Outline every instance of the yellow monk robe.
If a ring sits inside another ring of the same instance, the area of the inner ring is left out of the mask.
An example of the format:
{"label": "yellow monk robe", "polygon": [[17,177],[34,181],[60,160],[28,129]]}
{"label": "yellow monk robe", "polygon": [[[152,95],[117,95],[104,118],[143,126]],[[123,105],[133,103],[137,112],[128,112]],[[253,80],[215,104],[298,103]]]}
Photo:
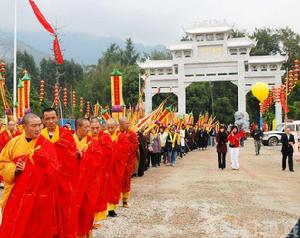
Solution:
{"label": "yellow monk robe", "polygon": [[42,135],[52,143],[54,143],[58,141],[60,137],[59,136],[59,128],[58,125],[53,133],[52,137],[50,139],[48,128],[46,128],[42,129],[41,134]]}
{"label": "yellow monk robe", "polygon": [[83,152],[85,148],[88,147],[87,142],[87,136],[83,138],[80,140],[79,139],[76,133],[73,135],[73,137],[75,142],[78,150],[82,152],[82,150]]}
{"label": "yellow monk robe", "polygon": [[0,202],[1,208],[3,209],[5,205],[11,191],[14,185],[15,172],[16,168],[15,164],[10,162],[12,162],[10,158],[15,158],[26,155],[32,150],[34,149],[37,139],[34,139],[29,142],[28,143],[25,137],[25,133],[20,135],[12,139],[3,149],[0,155],[0,174],[3,178],[3,179],[5,186],[4,191],[1,197]]}

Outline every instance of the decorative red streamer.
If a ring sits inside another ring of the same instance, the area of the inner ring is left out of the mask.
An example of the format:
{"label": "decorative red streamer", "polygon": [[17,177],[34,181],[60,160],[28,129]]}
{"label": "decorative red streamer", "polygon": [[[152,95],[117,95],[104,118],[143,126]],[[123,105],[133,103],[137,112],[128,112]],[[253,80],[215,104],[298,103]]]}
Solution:
{"label": "decorative red streamer", "polygon": [[57,63],[59,65],[63,64],[64,62],[60,47],[59,42],[56,34],[53,42],[53,44],[54,56]]}
{"label": "decorative red streamer", "polygon": [[55,34],[55,32],[51,25],[50,25],[41,12],[37,6],[34,2],[33,0],[29,0],[31,6],[34,12],[34,13],[39,21],[48,32],[52,34]]}
{"label": "decorative red streamer", "polygon": [[29,1],[34,13],[38,20],[46,30],[50,33],[54,35],[53,46],[54,56],[57,64],[60,65],[64,63],[63,57],[61,51],[59,43],[57,36],[57,34],[53,28],[50,24],[45,18],[33,0],[29,0]]}

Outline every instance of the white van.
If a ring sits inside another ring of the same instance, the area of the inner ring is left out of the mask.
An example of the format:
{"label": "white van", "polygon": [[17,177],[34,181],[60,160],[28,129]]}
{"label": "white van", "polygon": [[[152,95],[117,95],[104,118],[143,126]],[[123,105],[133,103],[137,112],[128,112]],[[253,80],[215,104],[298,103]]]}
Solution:
{"label": "white van", "polygon": [[[281,139],[281,135],[284,134],[284,129],[285,125],[284,123],[280,123],[280,125],[279,123],[274,131],[272,131],[264,132],[263,138],[262,139],[262,143],[265,145],[273,146],[278,145]],[[287,127],[291,128],[291,131],[298,134],[298,141],[300,138],[300,120],[296,121],[290,122],[287,123]]]}

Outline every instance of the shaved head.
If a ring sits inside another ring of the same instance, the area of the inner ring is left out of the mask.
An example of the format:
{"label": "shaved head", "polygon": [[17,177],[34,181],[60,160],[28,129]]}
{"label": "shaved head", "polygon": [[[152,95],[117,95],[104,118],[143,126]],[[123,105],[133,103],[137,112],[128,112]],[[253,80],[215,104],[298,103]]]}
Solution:
{"label": "shaved head", "polygon": [[90,130],[90,123],[88,119],[84,118],[80,118],[75,121],[76,131],[76,133],[79,138],[80,139],[81,139],[88,135],[88,133]]}
{"label": "shaved head", "polygon": [[11,120],[9,121],[7,126],[9,131],[12,133],[13,133],[16,128],[16,124],[15,121]]}
{"label": "shaved head", "polygon": [[99,132],[100,132],[101,126],[99,121],[97,117],[94,117],[90,119],[90,127],[93,138],[94,137],[98,136]]}
{"label": "shaved head", "polygon": [[36,115],[32,113],[28,113],[23,117],[23,121],[24,125],[23,125],[25,133],[26,138],[32,139],[36,138],[40,135],[41,129],[41,118]]}
{"label": "shaved head", "polygon": [[40,119],[40,117],[35,114],[31,113],[27,113],[23,118],[23,124],[25,125],[29,123],[31,121],[29,120],[36,119]]}
{"label": "shaved head", "polygon": [[119,127],[120,131],[124,132],[124,131],[128,130],[130,126],[130,122],[129,121],[126,117],[122,117],[119,121],[119,125],[120,123]]}
{"label": "shaved head", "polygon": [[113,125],[117,126],[118,125],[115,119],[111,118],[107,120],[106,123],[108,125]]}
{"label": "shaved head", "polygon": [[111,135],[115,133],[116,130],[118,125],[116,121],[117,120],[115,120],[111,118],[106,121],[106,126],[108,131]]}
{"label": "shaved head", "polygon": [[98,118],[97,117],[93,117],[90,119],[90,123],[92,123],[96,122],[100,123]]}

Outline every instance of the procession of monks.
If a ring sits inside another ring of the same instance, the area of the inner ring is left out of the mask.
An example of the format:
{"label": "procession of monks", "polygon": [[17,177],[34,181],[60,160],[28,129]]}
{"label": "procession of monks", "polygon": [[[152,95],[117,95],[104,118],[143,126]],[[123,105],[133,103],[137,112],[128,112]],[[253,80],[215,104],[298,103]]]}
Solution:
{"label": "procession of monks", "polygon": [[[123,207],[129,208],[128,201],[130,197],[131,178],[137,158],[137,151],[139,146],[137,134],[129,129],[130,124],[127,118],[121,118],[118,123],[113,119],[107,119],[105,128],[95,117],[90,120],[83,118],[78,118],[75,123],[75,131],[58,126],[58,116],[56,110],[51,107],[43,111],[42,118],[32,113],[27,113],[23,118],[23,127],[22,132],[15,129],[15,125],[11,125],[11,130],[4,129],[0,123],[0,174],[5,187],[0,200],[2,214],[2,220],[0,228],[0,237],[11,238],[75,238],[92,237],[92,230],[101,226],[100,222],[108,216],[113,217],[117,216],[116,211],[121,199]],[[14,122],[8,122],[8,127]]]}

